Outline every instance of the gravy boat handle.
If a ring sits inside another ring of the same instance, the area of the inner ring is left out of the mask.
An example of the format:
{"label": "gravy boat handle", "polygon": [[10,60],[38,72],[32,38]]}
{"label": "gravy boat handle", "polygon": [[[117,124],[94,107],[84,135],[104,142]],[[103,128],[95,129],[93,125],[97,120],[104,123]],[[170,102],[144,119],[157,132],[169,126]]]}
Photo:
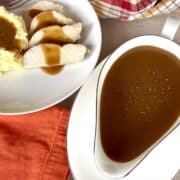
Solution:
{"label": "gravy boat handle", "polygon": [[169,40],[173,40],[179,27],[180,23],[180,10],[178,10],[173,13],[174,14],[169,15],[162,29],[161,34],[163,36],[166,38],[171,39]]}
{"label": "gravy boat handle", "polygon": [[[180,9],[178,9],[178,10],[168,16],[162,29],[161,34],[162,36],[171,40],[173,40],[180,25]],[[180,116],[177,121],[177,126],[180,125]]]}

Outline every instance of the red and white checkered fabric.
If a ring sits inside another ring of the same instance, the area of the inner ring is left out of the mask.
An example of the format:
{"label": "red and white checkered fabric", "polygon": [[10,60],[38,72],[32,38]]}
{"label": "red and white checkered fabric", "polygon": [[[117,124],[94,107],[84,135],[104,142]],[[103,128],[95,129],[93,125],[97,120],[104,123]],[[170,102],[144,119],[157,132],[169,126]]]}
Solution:
{"label": "red and white checkered fabric", "polygon": [[129,21],[137,19],[142,19],[157,15],[164,13],[170,13],[170,12],[179,8],[180,10],[180,0],[92,0],[90,1],[99,16],[105,18],[119,18],[120,20]]}

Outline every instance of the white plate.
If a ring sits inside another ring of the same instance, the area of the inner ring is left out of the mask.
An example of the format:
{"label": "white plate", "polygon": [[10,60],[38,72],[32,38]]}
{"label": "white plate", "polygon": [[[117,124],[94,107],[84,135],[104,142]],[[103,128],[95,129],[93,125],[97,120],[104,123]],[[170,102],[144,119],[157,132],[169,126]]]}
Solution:
{"label": "white plate", "polygon": [[[74,92],[84,83],[88,76],[95,66],[97,62],[100,53],[101,47],[101,30],[99,22],[96,14],[94,10],[90,4],[87,0],[60,0],[56,2],[60,2],[64,5],[65,13],[77,21],[81,21],[83,25],[83,29],[82,36],[80,42],[86,45],[90,49],[90,53],[88,54],[83,62],[71,65],[66,66],[61,73],[53,76],[46,74],[39,69],[29,70],[21,72],[11,72],[4,75],[0,77],[0,114],[23,114],[41,110],[51,106],[63,100],[69,96]],[[16,11],[17,12],[24,15],[26,7],[22,7],[22,8]]]}
{"label": "white plate", "polygon": [[[68,127],[67,142],[68,159],[74,178],[78,180],[108,180],[108,178],[99,172],[95,165],[93,151],[94,140],[95,122],[95,111],[96,91],[97,79],[101,68],[104,62],[102,62],[96,69],[93,73],[89,79],[80,91],[74,104],[72,110]],[[153,150],[140,164],[134,171],[122,180],[171,180],[174,176],[180,167],[180,145],[179,141],[180,133],[180,127],[177,127],[173,133],[172,133]]]}

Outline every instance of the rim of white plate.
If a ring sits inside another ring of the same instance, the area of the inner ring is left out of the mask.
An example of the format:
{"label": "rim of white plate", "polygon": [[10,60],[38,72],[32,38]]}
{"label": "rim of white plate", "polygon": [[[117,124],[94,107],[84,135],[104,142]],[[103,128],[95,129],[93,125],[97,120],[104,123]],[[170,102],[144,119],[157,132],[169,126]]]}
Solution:
{"label": "rim of white plate", "polygon": [[[90,3],[88,2],[90,1],[85,1],[89,7],[91,11],[94,15],[96,20],[96,24],[100,35],[99,39],[100,41],[97,47],[96,60],[96,62],[94,62],[93,67],[89,73],[87,74],[85,79],[69,92],[62,98],[60,98],[53,102],[38,108],[35,107],[34,109],[30,110],[26,110],[19,112],[1,112],[1,109],[0,111],[0,115],[6,115],[10,116],[15,115],[23,115],[32,113],[41,111],[51,107],[58,104],[59,103],[63,101],[69,97],[81,88],[86,81],[88,77],[89,77],[91,73],[94,69],[97,63],[101,52],[102,44],[102,31],[100,23],[97,15],[94,9]],[[33,0],[31,1],[30,1],[26,4],[21,7],[20,6],[17,10],[18,12],[18,9],[22,9],[23,7],[27,7],[31,5],[33,3],[37,1],[38,0]],[[53,2],[57,2],[60,0],[56,0]]]}

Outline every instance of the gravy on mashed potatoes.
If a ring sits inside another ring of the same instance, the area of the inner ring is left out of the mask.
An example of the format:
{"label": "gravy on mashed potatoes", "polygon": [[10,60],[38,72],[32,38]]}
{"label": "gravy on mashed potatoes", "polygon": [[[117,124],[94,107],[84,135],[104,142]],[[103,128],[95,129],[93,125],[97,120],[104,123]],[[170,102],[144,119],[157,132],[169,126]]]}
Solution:
{"label": "gravy on mashed potatoes", "polygon": [[27,33],[25,24],[22,17],[9,12],[2,6],[0,6],[0,28],[1,26],[0,30],[0,73],[16,69],[21,69],[22,65],[22,56],[16,53],[19,51],[26,48],[28,45]]}

